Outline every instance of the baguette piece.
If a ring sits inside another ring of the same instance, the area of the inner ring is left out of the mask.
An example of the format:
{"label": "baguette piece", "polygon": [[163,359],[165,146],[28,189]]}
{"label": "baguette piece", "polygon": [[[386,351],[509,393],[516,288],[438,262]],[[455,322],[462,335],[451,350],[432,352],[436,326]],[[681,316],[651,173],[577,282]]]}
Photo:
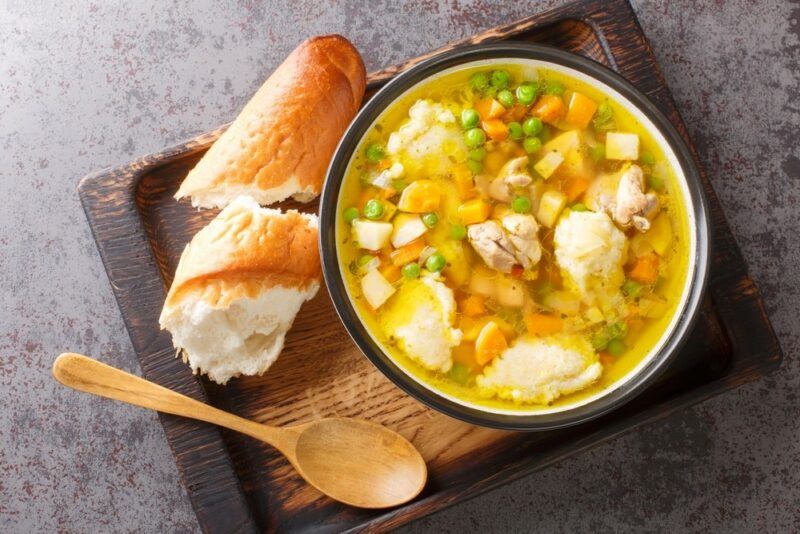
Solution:
{"label": "baguette piece", "polygon": [[200,372],[221,385],[234,376],[263,374],[277,358],[283,348],[285,336],[302,304],[314,297],[320,287],[321,271],[317,246],[318,230],[317,217],[290,210],[284,213],[278,210],[262,208],[252,199],[243,197],[235,200],[193,238],[183,251],[159,320],[160,326],[172,333],[173,343],[196,373]]}
{"label": "baguette piece", "polygon": [[302,203],[311,200],[320,194],[327,167],[341,137],[358,110],[365,91],[366,72],[361,56],[348,40],[338,35],[312,37],[299,45],[265,82],[230,126],[213,145],[184,180],[175,196],[177,200],[191,196],[192,206],[206,208],[223,207],[240,195],[250,196],[264,206],[292,197]]}

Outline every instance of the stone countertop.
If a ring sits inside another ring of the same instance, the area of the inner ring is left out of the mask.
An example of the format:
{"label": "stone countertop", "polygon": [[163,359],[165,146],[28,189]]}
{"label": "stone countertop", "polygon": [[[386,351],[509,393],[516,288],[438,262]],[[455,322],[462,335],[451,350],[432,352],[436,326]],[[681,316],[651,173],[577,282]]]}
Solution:
{"label": "stone countertop", "polygon": [[[340,32],[362,49],[369,69],[390,64],[492,26],[522,17],[560,2],[391,2],[325,2],[302,0],[289,4],[240,2],[78,1],[50,2],[9,0],[0,2],[0,248],[0,529],[4,532],[172,532],[199,530],[155,413],[69,391],[50,379],[50,366],[55,355],[65,349],[88,353],[137,374],[139,369],[78,200],[76,185],[81,176],[172,144],[231,120],[268,73],[305,35]],[[409,525],[406,532],[524,531],[539,532],[677,530],[800,531],[800,365],[797,358],[800,341],[800,224],[800,152],[797,141],[800,117],[800,5],[786,1],[634,1],[634,5],[760,289],[787,356],[781,369],[762,381],[751,383],[480,497]]]}

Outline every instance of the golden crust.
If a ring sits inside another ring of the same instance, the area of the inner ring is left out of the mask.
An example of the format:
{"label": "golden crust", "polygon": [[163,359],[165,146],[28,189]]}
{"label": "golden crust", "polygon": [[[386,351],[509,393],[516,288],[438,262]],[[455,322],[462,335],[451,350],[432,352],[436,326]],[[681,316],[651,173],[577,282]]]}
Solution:
{"label": "golden crust", "polygon": [[282,213],[278,210],[260,208],[253,201],[241,199],[231,204],[204,228],[199,231],[183,251],[162,312],[162,318],[187,297],[200,298],[212,307],[226,308],[233,300],[247,296],[254,297],[261,291],[277,285],[305,290],[314,285],[318,286],[321,279],[321,268],[317,245],[318,233],[315,217],[301,214],[294,210]]}
{"label": "golden crust", "polygon": [[[309,200],[320,193],[328,164],[342,135],[359,108],[365,91],[366,74],[363,62],[357,50],[348,40],[338,35],[313,37],[300,44],[265,82],[231,125],[213,145],[187,177],[176,194],[176,199],[227,189],[235,190],[239,194],[248,194],[263,204],[280,201],[293,194],[301,200]],[[198,202],[193,198],[193,204],[208,207],[223,202]]]}

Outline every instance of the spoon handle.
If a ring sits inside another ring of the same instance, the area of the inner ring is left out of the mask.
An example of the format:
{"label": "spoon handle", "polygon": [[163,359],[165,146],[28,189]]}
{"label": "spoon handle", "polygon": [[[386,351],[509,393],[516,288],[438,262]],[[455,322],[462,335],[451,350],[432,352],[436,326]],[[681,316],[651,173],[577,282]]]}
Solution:
{"label": "spoon handle", "polygon": [[240,432],[273,445],[286,455],[292,456],[298,433],[290,429],[283,429],[259,424],[218,409],[149,381],[110,366],[83,355],[72,353],[63,353],[53,363],[53,375],[61,383],[74,389],[150,409],[207,422]]}

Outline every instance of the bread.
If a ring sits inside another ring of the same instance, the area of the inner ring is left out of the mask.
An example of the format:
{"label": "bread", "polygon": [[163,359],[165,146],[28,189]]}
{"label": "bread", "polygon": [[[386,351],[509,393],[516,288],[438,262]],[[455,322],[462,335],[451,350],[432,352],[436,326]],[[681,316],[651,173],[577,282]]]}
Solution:
{"label": "bread", "polygon": [[193,238],[183,251],[159,320],[161,328],[171,332],[174,346],[181,351],[194,371],[206,374],[217,383],[224,384],[233,376],[262,374],[277,358],[283,347],[285,336],[302,304],[315,296],[320,286],[321,274],[317,245],[318,231],[317,217],[292,210],[284,213],[278,210],[262,208],[252,199],[243,197],[235,200]]}
{"label": "bread", "polygon": [[206,208],[223,207],[240,195],[249,195],[262,205],[268,205],[291,197],[305,203],[320,194],[327,167],[340,139],[359,108],[364,94],[366,76],[364,64],[357,50],[349,41],[337,34],[308,39],[298,46],[259,89],[232,124],[212,146],[183,182],[175,196],[178,200],[189,196],[193,206]]}

